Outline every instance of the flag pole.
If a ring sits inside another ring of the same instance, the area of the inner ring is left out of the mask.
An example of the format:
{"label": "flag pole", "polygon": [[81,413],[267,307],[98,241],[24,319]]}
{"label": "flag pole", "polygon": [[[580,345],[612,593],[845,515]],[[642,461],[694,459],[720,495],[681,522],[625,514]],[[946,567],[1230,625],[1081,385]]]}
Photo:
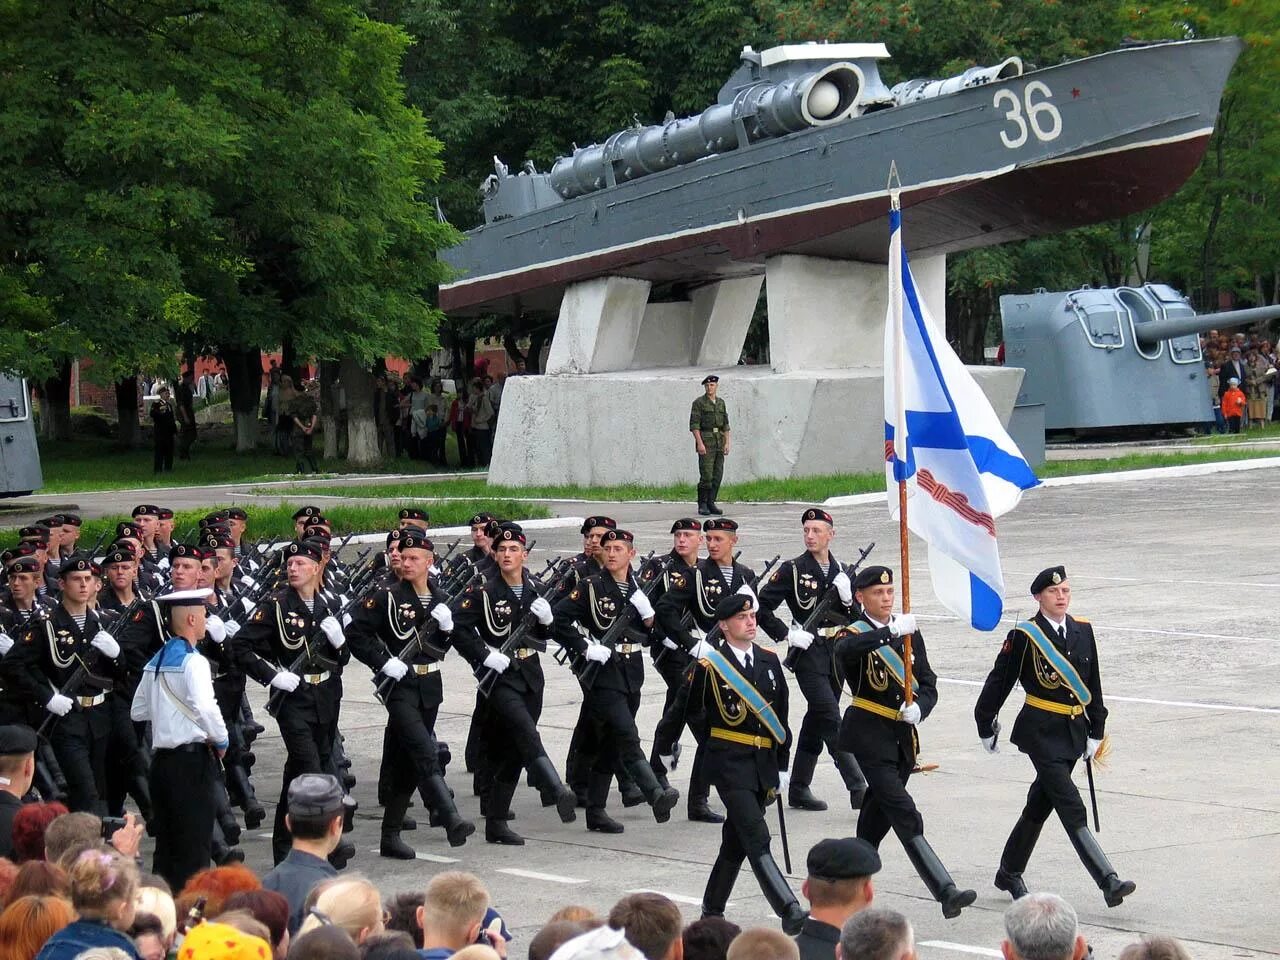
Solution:
{"label": "flag pole", "polygon": [[[910,613],[910,571],[906,479],[897,480],[898,492],[900,547],[900,582],[903,613]],[[908,633],[903,636],[904,694],[905,704],[913,703],[912,672],[912,635]],[[899,192],[901,185],[895,162],[891,160],[887,186],[892,210],[900,210]],[[895,355],[901,369],[901,357],[904,346],[900,323],[897,327],[898,334]],[[902,372],[900,368],[896,372],[895,381],[898,390],[902,390]],[[906,453],[904,442],[903,456]]]}

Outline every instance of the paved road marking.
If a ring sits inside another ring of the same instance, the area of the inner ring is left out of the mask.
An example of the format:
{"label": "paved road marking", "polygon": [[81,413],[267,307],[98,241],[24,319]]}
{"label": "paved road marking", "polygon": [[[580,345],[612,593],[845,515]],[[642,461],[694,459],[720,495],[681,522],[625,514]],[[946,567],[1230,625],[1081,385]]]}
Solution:
{"label": "paved road marking", "polygon": [[[1093,621],[1094,626],[1104,631],[1149,634],[1164,636],[1227,641],[1246,641],[1275,643],[1280,642],[1280,638],[1276,637],[1243,636],[1239,634],[1223,635],[1192,631],[1164,630],[1147,627],[1134,627],[1105,624]],[[917,620],[962,623],[961,618],[951,614],[915,613]],[[1011,629],[1019,618],[1007,616],[1002,619]],[[1269,586],[1263,583],[1255,586]]]}
{"label": "paved road marking", "polygon": [[[460,862],[457,858],[452,858],[440,855],[419,852],[415,852],[415,857],[417,860],[443,864],[451,864]],[[379,848],[370,848],[369,853],[376,855],[380,855]]]}
{"label": "paved road marking", "polygon": [[991,948],[974,946],[946,941],[932,940],[928,941],[920,941],[918,946],[935,948],[989,957],[1002,957],[1001,951]]}
{"label": "paved road marking", "polygon": [[[657,890],[650,888],[638,888],[625,891],[630,894],[645,893],[655,893],[675,902],[694,906],[701,907],[702,903],[702,898],[683,895]],[[734,906],[734,902],[730,901],[727,904],[728,908]]]}
{"label": "paved road marking", "polygon": [[[1197,702],[1123,696],[1108,694],[1106,700],[1114,701],[1217,711],[1250,712],[1268,714],[1280,714],[1280,707],[1264,707],[1206,702]],[[983,686],[983,681],[939,677],[937,682],[978,687]]]}
{"label": "paved road marking", "polygon": [[571,885],[581,884],[589,882],[585,879],[568,877],[560,875],[537,872],[514,868],[500,868],[496,872],[527,879]]}

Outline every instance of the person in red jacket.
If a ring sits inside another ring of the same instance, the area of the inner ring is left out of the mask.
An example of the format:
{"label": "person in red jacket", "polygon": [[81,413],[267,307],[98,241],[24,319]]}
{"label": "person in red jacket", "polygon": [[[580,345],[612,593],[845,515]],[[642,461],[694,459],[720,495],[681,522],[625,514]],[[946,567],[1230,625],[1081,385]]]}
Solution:
{"label": "person in red jacket", "polygon": [[1229,380],[1229,387],[1222,397],[1221,404],[1222,413],[1227,422],[1230,433],[1237,434],[1241,432],[1242,416],[1247,403],[1246,396],[1239,386],[1240,382],[1238,378],[1232,376]]}

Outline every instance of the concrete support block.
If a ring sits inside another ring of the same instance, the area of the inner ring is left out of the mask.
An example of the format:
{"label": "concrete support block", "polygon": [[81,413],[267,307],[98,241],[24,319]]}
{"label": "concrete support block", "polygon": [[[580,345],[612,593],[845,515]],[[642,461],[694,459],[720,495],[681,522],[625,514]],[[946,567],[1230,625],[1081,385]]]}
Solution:
{"label": "concrete support block", "polygon": [[546,369],[547,374],[583,374],[628,369],[631,364],[650,288],[648,281],[619,277],[608,277],[575,284],[566,289]]}
{"label": "concrete support block", "polygon": [[693,317],[694,354],[691,361],[695,367],[734,367],[739,360],[764,279],[761,275],[728,280],[698,288],[692,295]]}
{"label": "concrete support block", "polygon": [[765,268],[771,363],[776,373],[880,366],[882,362],[882,336],[887,297],[885,267],[881,264],[841,261],[795,255],[784,255],[768,259]]}
{"label": "concrete support block", "polygon": [[688,301],[648,303],[644,311],[630,366],[636,368],[688,367],[692,362],[692,353],[695,334],[694,305]]}
{"label": "concrete support block", "polygon": [[939,255],[930,257],[911,257],[910,261],[912,273],[919,293],[932,316],[946,335],[946,255]]}

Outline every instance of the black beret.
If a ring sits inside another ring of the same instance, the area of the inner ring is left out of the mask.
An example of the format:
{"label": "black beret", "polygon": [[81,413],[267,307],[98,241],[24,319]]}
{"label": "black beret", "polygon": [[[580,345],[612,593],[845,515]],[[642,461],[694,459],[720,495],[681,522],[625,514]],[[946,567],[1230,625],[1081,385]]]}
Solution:
{"label": "black beret", "polygon": [[127,522],[121,522],[116,526],[115,537],[117,540],[126,538],[133,539],[141,539],[138,529],[134,524]]}
{"label": "black beret", "polygon": [[286,561],[290,558],[300,556],[318,563],[323,560],[321,547],[312,541],[303,540],[290,543],[283,548],[283,555]]}
{"label": "black beret", "polygon": [[606,531],[601,538],[602,542],[622,541],[628,543],[634,543],[634,535],[630,531],[614,528]]}
{"label": "black beret", "polygon": [[497,519],[493,514],[486,512],[480,512],[471,517],[470,522],[470,526],[477,526],[490,523]]}
{"label": "black beret", "polygon": [[505,523],[500,525],[500,529],[498,534],[494,539],[500,541],[514,541],[523,545],[527,545],[527,539],[520,525],[513,523]]}
{"label": "black beret", "polygon": [[703,527],[704,532],[718,531],[735,532],[739,529],[736,521],[722,517],[705,520]]}
{"label": "black beret", "polygon": [[605,516],[589,516],[584,521],[580,529],[580,534],[585,535],[592,529],[599,527],[610,529],[616,528],[616,521],[609,517]]}
{"label": "black beret", "polygon": [[819,508],[809,508],[802,514],[802,524],[811,521],[821,521],[834,526],[834,521],[831,515],[827,512]]}
{"label": "black beret", "polygon": [[20,559],[30,559],[36,563],[35,556],[38,548],[32,543],[28,541],[24,541],[0,555],[0,561],[7,565],[11,563],[16,562]]}
{"label": "black beret", "polygon": [[173,509],[161,507],[158,512],[158,519],[165,520],[174,518],[174,513]]}
{"label": "black beret", "polygon": [[224,512],[212,512],[199,520],[198,524],[201,528],[213,525],[226,525],[229,520],[229,516]]}
{"label": "black beret", "polygon": [[823,839],[811,848],[807,857],[807,870],[809,878],[827,880],[840,880],[870,876],[881,869],[881,861],[876,849],[868,841],[855,837]]}
{"label": "black beret", "polygon": [[1032,582],[1030,592],[1033,596],[1039,593],[1051,585],[1056,585],[1066,581],[1067,575],[1064,566],[1058,565],[1041,571]]}
{"label": "black beret", "polygon": [[434,552],[434,545],[424,532],[418,529],[409,528],[402,531],[400,538],[400,550],[419,549]]}
{"label": "black beret", "polygon": [[122,545],[111,549],[104,555],[100,563],[101,567],[105,569],[109,565],[132,562],[135,558],[132,550]]}
{"label": "black beret", "polygon": [[322,516],[322,512],[320,508],[316,506],[303,506],[296,511],[291,518],[295,521],[302,519],[308,519]]}
{"label": "black beret", "polygon": [[741,613],[755,609],[755,601],[753,596],[749,594],[736,592],[718,602],[714,614],[716,620],[727,620]]}
{"label": "black beret", "polygon": [[202,553],[197,546],[183,543],[175,543],[170,549],[168,556],[171,564],[177,559],[183,558],[200,560],[202,557]]}
{"label": "black beret", "polygon": [[34,556],[28,555],[19,555],[6,562],[6,568],[9,574],[30,573],[39,573],[39,561]]}
{"label": "black beret", "polygon": [[75,553],[63,560],[57,575],[61,579],[72,573],[83,572],[98,573],[99,571],[91,556],[86,553]]}
{"label": "black beret", "polygon": [[61,514],[55,514],[37,521],[38,523],[51,529],[54,527],[61,527],[63,523],[63,518]]}
{"label": "black beret", "polygon": [[132,557],[136,559],[138,554],[131,543],[126,540],[112,542],[107,549],[110,551],[120,551],[128,553]]}
{"label": "black beret", "polygon": [[79,515],[72,513],[63,513],[62,516],[63,525],[72,525],[78,527],[82,525],[82,519]]}
{"label": "black beret", "polygon": [[856,591],[878,585],[893,583],[893,572],[889,567],[875,565],[861,569],[854,581],[853,586]]}
{"label": "black beret", "polygon": [[227,549],[234,549],[235,545],[234,541],[229,533],[221,532],[206,532],[201,539],[201,545],[210,550],[215,550],[220,548]]}
{"label": "black beret", "polygon": [[327,546],[331,542],[332,538],[329,528],[319,525],[308,524],[302,531],[302,539],[316,540],[322,542]]}
{"label": "black beret", "polygon": [[139,504],[133,509],[131,516],[135,518],[141,516],[150,516],[159,517],[160,509],[158,506],[147,504]]}
{"label": "black beret", "polygon": [[17,724],[0,726],[0,756],[20,755],[34,752],[37,747],[37,737],[34,731],[28,726]]}
{"label": "black beret", "polygon": [[708,374],[701,382],[703,386],[709,383],[718,383],[719,379],[718,375]]}
{"label": "black beret", "polygon": [[333,775],[308,773],[295,776],[290,783],[287,794],[288,815],[299,818],[314,818],[337,815],[343,811],[347,801],[340,782]]}
{"label": "black beret", "polygon": [[225,510],[225,513],[228,518],[241,521],[247,521],[248,517],[247,513],[244,509],[236,507],[232,507]]}
{"label": "black beret", "polygon": [[49,527],[41,523],[27,526],[20,529],[19,534],[20,539],[26,541],[38,541],[43,543],[47,543],[49,539],[50,531]]}
{"label": "black beret", "polygon": [[415,508],[404,508],[399,511],[398,517],[401,520],[429,521],[429,514],[423,510]]}
{"label": "black beret", "polygon": [[386,547],[389,549],[393,544],[397,544],[401,540],[402,531],[397,528],[388,532],[386,539]]}
{"label": "black beret", "polygon": [[675,521],[672,525],[670,532],[674,534],[681,531],[688,531],[697,532],[701,530],[701,525],[696,519],[690,518],[682,518]]}

